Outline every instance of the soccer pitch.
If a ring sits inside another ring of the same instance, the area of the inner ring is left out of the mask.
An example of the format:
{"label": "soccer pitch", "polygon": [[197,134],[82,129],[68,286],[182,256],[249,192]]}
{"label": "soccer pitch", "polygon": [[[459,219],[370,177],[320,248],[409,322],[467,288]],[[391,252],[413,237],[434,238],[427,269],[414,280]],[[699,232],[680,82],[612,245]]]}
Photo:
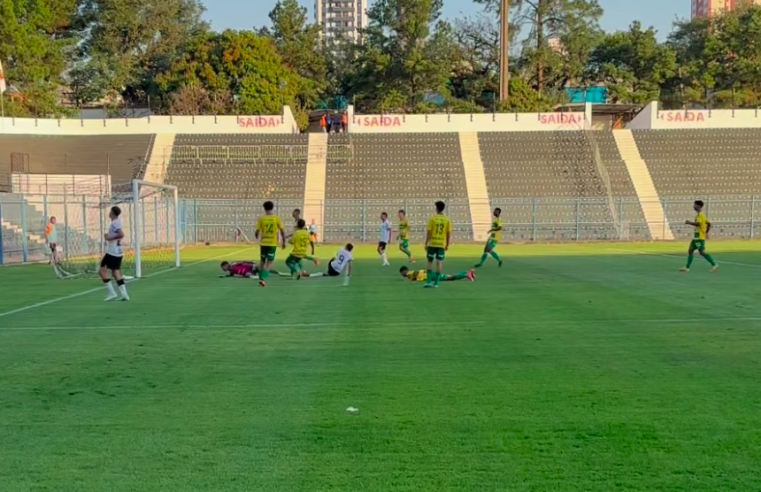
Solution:
{"label": "soccer pitch", "polygon": [[[0,489],[4,491],[446,491],[761,490],[761,242],[709,242],[721,270],[713,275],[698,256],[689,275],[680,274],[687,244],[620,244],[499,246],[503,268],[489,258],[475,281],[442,282],[437,291],[400,278],[401,253],[391,252],[392,268],[382,268],[373,247],[358,247],[351,286],[342,288],[342,278],[293,281],[272,277],[266,290],[247,279],[220,279],[219,261],[258,258],[258,247],[213,247],[183,250],[183,268],[129,284],[131,303],[103,303],[105,292],[97,280],[56,280],[45,265],[0,268]],[[457,245],[448,252],[445,274],[467,269],[477,261],[482,247]],[[323,245],[317,254],[326,261],[336,248]],[[284,270],[285,252],[279,252],[276,267]]]}

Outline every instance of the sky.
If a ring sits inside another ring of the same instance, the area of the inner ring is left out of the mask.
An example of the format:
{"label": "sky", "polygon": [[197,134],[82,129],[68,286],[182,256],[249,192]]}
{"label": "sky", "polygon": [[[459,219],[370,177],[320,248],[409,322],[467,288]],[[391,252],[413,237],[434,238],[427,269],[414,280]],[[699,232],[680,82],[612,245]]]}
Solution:
{"label": "sky", "polygon": [[[686,18],[690,13],[690,0],[598,0],[605,12],[601,22],[603,28],[607,31],[624,30],[634,20],[641,20],[645,26],[653,26],[659,31],[659,38],[664,39],[670,31],[672,23],[677,17]],[[205,16],[215,30],[231,29],[247,29],[258,28],[269,23],[268,14],[275,4],[277,0],[202,0],[207,9]],[[479,7],[470,0],[444,0],[444,16],[449,19],[470,15],[478,11]],[[312,21],[314,0],[298,0],[301,4],[308,8]]]}

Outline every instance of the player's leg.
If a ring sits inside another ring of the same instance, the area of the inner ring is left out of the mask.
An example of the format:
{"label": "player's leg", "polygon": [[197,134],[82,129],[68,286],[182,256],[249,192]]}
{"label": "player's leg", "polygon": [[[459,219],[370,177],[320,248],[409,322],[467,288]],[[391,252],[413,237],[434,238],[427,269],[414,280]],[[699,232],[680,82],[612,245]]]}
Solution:
{"label": "player's leg", "polygon": [[690,244],[690,246],[688,250],[688,255],[686,265],[685,267],[680,270],[685,273],[689,271],[693,262],[694,258],[695,246],[695,241],[693,240]]}
{"label": "player's leg", "polygon": [[434,286],[438,286],[440,280],[442,276],[443,264],[445,256],[444,248],[438,248],[437,257],[437,268],[435,281]]}
{"label": "player's leg", "polygon": [[390,264],[387,259],[386,252],[387,243],[383,242],[380,242],[378,248],[379,254],[382,261],[382,265],[385,266],[389,266]]}
{"label": "player's leg", "polygon": [[426,253],[427,262],[426,271],[426,279],[424,287],[430,287],[435,277],[435,273],[433,269],[433,263],[435,259],[435,248],[428,247]]}
{"label": "player's leg", "polygon": [[114,288],[109,278],[107,264],[108,266],[108,259],[109,255],[105,255],[102,260],[100,264],[99,275],[107,290],[107,296],[105,301],[110,301],[114,300],[118,297]]}
{"label": "player's leg", "polygon": [[698,249],[700,255],[704,258],[710,263],[712,267],[712,271],[714,271],[718,268],[716,263],[710,254],[705,251],[705,241],[701,241],[700,246]]}
{"label": "player's leg", "polygon": [[293,255],[289,255],[287,258],[285,263],[289,270],[291,279],[295,277],[294,276],[298,274],[297,264],[296,259]]}
{"label": "player's leg", "polygon": [[444,281],[454,281],[467,279],[473,281],[475,276],[472,270],[467,271],[462,271],[456,274],[452,275],[444,275],[443,278]]}
{"label": "player's leg", "polygon": [[482,267],[485,262],[488,259],[489,255],[492,251],[493,244],[491,240],[488,240],[485,246],[479,262],[474,266],[477,268]]}

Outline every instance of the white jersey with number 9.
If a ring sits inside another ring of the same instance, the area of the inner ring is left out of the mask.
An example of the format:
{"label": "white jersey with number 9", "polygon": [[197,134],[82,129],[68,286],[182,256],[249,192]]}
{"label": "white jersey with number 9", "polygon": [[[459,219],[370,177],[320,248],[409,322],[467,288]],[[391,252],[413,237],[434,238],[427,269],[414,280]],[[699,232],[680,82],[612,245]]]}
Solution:
{"label": "white jersey with number 9", "polygon": [[336,272],[341,273],[348,263],[352,260],[352,256],[350,252],[344,249],[343,249],[337,253],[336,256],[331,263],[331,266]]}

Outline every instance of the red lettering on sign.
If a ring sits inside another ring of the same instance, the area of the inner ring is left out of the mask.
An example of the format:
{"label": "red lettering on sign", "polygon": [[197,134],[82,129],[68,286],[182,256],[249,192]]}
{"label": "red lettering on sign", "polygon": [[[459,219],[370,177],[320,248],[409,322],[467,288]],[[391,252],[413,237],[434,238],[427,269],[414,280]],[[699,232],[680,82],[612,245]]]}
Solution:
{"label": "red lettering on sign", "polygon": [[577,124],[581,124],[583,121],[583,115],[579,114],[551,113],[552,114],[541,114],[539,120],[541,124],[546,125],[554,125]]}
{"label": "red lettering on sign", "polygon": [[266,117],[238,117],[237,121],[238,125],[242,128],[258,128],[275,127],[279,126],[281,122],[279,117],[268,116]]}
{"label": "red lettering on sign", "polygon": [[665,112],[659,112],[659,119],[664,120],[668,122],[691,122],[705,122],[705,115],[703,112],[679,111],[669,111]]}
{"label": "red lettering on sign", "polygon": [[363,117],[355,118],[355,122],[358,126],[371,127],[398,127],[402,126],[402,119],[398,116],[367,116]]}

